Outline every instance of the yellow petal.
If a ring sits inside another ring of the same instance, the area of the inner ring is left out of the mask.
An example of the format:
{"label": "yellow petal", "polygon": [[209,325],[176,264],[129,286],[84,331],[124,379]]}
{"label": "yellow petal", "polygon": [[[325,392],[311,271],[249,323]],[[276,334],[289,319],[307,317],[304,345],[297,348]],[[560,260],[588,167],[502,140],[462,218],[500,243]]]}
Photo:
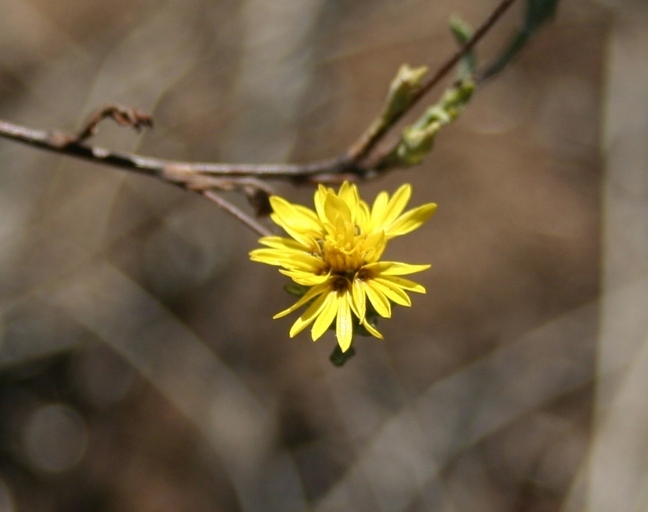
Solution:
{"label": "yellow petal", "polygon": [[433,203],[430,203],[411,210],[407,212],[398,218],[390,225],[385,229],[387,237],[392,237],[406,234],[418,228],[428,220],[433,214],[436,211],[437,205]]}
{"label": "yellow petal", "polygon": [[337,302],[338,308],[336,326],[336,332],[337,340],[342,352],[346,352],[351,345],[353,333],[353,328],[349,302],[350,298],[347,290],[343,296],[338,298]]}
{"label": "yellow petal", "polygon": [[291,328],[289,334],[291,338],[295,336],[313,322],[317,318],[321,311],[327,298],[327,294],[322,294],[309,306],[295,322]]}
{"label": "yellow petal", "polygon": [[325,292],[330,288],[327,282],[321,285],[315,286],[310,289],[295,303],[290,307],[274,315],[273,319],[277,319],[289,314],[308,302],[315,297]]}
{"label": "yellow petal", "polygon": [[363,286],[360,282],[356,280],[352,284],[352,301],[351,305],[354,312],[361,322],[365,320],[364,319],[366,314],[366,295]]}
{"label": "yellow petal", "polygon": [[291,255],[284,252],[286,251],[264,248],[252,250],[249,254],[251,260],[277,266],[283,266],[284,262],[290,261]]}
{"label": "yellow petal", "polygon": [[310,270],[315,273],[319,271],[324,270],[327,266],[325,262],[320,258],[304,253],[292,253],[287,255],[288,258],[284,265],[290,268],[298,268],[308,270]]}
{"label": "yellow petal", "polygon": [[272,265],[281,266],[291,270],[305,270],[318,275],[327,266],[325,262],[319,258],[310,255],[303,252],[261,248],[250,252],[250,260],[260,262]]}
{"label": "yellow petal", "polygon": [[320,224],[319,219],[316,213],[311,209],[301,205],[296,204],[292,204],[292,206],[299,215],[299,222],[305,224],[310,225],[317,230]]}
{"label": "yellow petal", "polygon": [[411,300],[407,294],[403,290],[403,289],[385,279],[375,278],[372,281],[372,285],[382,292],[388,299],[397,304],[408,307],[411,306]]}
{"label": "yellow petal", "polygon": [[421,285],[410,280],[404,278],[393,276],[383,275],[382,278],[383,279],[390,282],[395,285],[405,290],[406,290],[418,293],[426,293],[425,288]]}
{"label": "yellow petal", "polygon": [[337,196],[342,199],[347,205],[352,213],[353,215],[358,209],[359,197],[357,187],[346,180],[341,186]]}
{"label": "yellow petal", "polygon": [[[313,238],[312,235],[313,231],[309,230],[305,230],[301,227],[296,227],[290,224],[284,222],[280,217],[274,213],[269,216],[273,222],[281,227],[289,235],[294,239],[300,244],[305,247],[312,247],[311,243]],[[323,233],[323,226],[321,230]]]}
{"label": "yellow petal", "polygon": [[384,231],[380,230],[368,236],[363,243],[365,250],[363,254],[363,259],[367,262],[376,262],[381,256],[386,248],[387,242]]}
{"label": "yellow petal", "polygon": [[278,196],[272,196],[270,200],[273,212],[270,216],[273,221],[287,232],[292,237],[304,245],[308,245],[310,233],[319,233],[323,232],[323,228],[316,214],[311,210],[302,206],[293,204]]}
{"label": "yellow petal", "polygon": [[277,254],[273,252],[268,254],[266,249],[255,249],[249,253],[250,260],[272,265],[281,266],[282,258],[277,256]]}
{"label": "yellow petal", "polygon": [[375,328],[372,326],[366,320],[362,322],[362,324],[367,330],[371,335],[379,339],[384,339],[382,334]]}
{"label": "yellow petal", "polygon": [[326,267],[326,265],[322,259],[318,257],[302,252],[294,251],[290,252],[286,251],[284,253],[288,266],[293,267],[315,269],[322,269]]}
{"label": "yellow petal", "polygon": [[389,301],[381,291],[372,285],[372,279],[366,282],[363,282],[363,288],[373,307],[379,315],[385,318],[391,317],[391,305]]}
{"label": "yellow petal", "polygon": [[311,332],[313,341],[315,341],[321,337],[331,325],[338,311],[338,299],[336,291],[327,294],[324,304],[314,324]]}
{"label": "yellow petal", "polygon": [[358,209],[356,213],[356,217],[355,222],[358,227],[362,233],[368,232],[370,228],[369,225],[371,214],[369,207],[365,201],[359,200]]}
{"label": "yellow petal", "polygon": [[404,210],[411,196],[411,185],[407,184],[404,184],[396,191],[386,206],[385,219],[384,217],[383,223],[387,225],[391,224]]}
{"label": "yellow petal", "polygon": [[318,186],[318,190],[315,192],[314,199],[315,210],[321,223],[327,221],[324,206],[329,190],[324,185],[320,184]]}
{"label": "yellow petal", "polygon": [[274,249],[280,249],[299,250],[304,251],[309,249],[311,247],[305,247],[298,242],[292,239],[284,237],[278,236],[269,236],[267,237],[262,237],[259,241],[261,244]]}
{"label": "yellow petal", "polygon": [[351,211],[345,201],[338,197],[333,193],[329,193],[326,198],[324,205],[325,215],[329,222],[335,226],[337,219],[342,219],[347,222],[352,223],[352,218]]}
{"label": "yellow petal", "polygon": [[383,261],[381,262],[371,263],[366,265],[365,268],[370,271],[374,275],[405,275],[420,272],[428,269],[432,266],[428,264],[420,265],[414,265],[397,262],[391,262]]}
{"label": "yellow petal", "polygon": [[375,199],[373,205],[371,212],[371,218],[370,222],[372,230],[382,226],[386,213],[386,207],[388,203],[389,197],[386,192],[380,192]]}
{"label": "yellow petal", "polygon": [[303,206],[294,204],[278,196],[271,196],[270,201],[275,216],[281,219],[283,223],[287,223],[293,226],[302,226],[316,231],[319,227],[319,220],[315,212]]}
{"label": "yellow petal", "polygon": [[279,269],[279,272],[291,278],[295,282],[302,285],[307,286],[315,286],[321,284],[325,282],[330,278],[330,274],[317,275],[310,272],[297,270],[293,270]]}

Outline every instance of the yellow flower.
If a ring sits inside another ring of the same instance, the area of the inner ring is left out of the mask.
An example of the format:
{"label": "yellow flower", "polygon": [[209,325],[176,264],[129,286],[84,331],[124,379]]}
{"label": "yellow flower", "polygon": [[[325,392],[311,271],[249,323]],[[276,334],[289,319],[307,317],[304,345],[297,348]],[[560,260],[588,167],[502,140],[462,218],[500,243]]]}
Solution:
{"label": "yellow flower", "polygon": [[357,319],[356,324],[362,325],[372,336],[383,338],[367,318],[370,307],[383,318],[391,318],[391,302],[405,306],[412,305],[406,291],[425,293],[424,287],[401,276],[425,270],[431,265],[416,265],[380,260],[389,240],[417,229],[429,219],[436,209],[436,204],[429,203],[403,213],[411,195],[411,187],[408,183],[400,187],[391,198],[386,192],[380,192],[371,207],[360,199],[356,185],[344,182],[338,192],[320,185],[314,196],[315,210],[293,204],[278,196],[271,196],[270,201],[273,209],[272,220],[286,231],[291,238],[272,236],[262,237],[259,242],[266,247],[250,252],[251,260],[281,267],[279,271],[307,289],[303,296],[289,308],[277,314],[274,318],[280,318],[305,305],[310,304],[289,330],[292,338],[312,323],[311,337],[315,341],[329,329],[334,320],[338,344],[343,353],[350,348],[354,329],[353,314]]}

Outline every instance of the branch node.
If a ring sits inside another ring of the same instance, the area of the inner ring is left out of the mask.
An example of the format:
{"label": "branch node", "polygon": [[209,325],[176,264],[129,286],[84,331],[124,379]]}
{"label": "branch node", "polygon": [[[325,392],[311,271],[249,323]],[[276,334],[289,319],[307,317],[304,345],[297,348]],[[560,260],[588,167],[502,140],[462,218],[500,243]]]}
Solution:
{"label": "branch node", "polygon": [[106,118],[111,118],[121,126],[130,127],[134,128],[138,132],[143,129],[153,127],[153,118],[148,114],[136,108],[122,106],[115,104],[107,104],[97,110],[89,116],[81,130],[77,133],[75,137],[70,143],[80,143],[88,139],[97,133],[99,123]]}

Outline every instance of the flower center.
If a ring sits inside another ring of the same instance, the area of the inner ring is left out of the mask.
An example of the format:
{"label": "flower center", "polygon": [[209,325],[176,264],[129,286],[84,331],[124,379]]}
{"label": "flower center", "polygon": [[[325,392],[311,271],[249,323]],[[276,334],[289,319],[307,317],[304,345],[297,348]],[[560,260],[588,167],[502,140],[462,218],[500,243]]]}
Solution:
{"label": "flower center", "polygon": [[363,249],[363,243],[366,239],[366,235],[358,233],[358,228],[349,222],[338,222],[334,233],[326,235],[322,245],[322,257],[333,273],[338,274],[344,274],[353,273],[360,269],[365,263],[364,258],[365,252]]}

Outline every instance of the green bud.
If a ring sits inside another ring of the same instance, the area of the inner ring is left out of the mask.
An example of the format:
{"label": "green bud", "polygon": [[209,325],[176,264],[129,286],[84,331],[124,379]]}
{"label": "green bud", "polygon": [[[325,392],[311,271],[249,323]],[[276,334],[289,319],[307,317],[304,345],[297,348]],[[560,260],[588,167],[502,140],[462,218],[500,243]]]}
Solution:
{"label": "green bud", "polygon": [[400,143],[397,149],[397,155],[401,165],[408,166],[418,165],[423,159],[432,149],[435,137],[442,125],[440,122],[435,122],[422,129],[417,128],[413,126],[404,129]]}
{"label": "green bud", "polygon": [[441,108],[451,117],[450,121],[454,121],[464,109],[473,95],[475,88],[475,84],[471,77],[467,77],[463,79],[453,87],[445,92],[440,102],[441,104]]}
{"label": "green bud", "polygon": [[445,91],[439,102],[429,107],[415,123],[403,130],[400,142],[392,153],[386,156],[381,165],[385,167],[390,166],[410,166],[419,164],[432,149],[435,137],[439,130],[456,119],[463,110],[473,94],[475,87],[473,80],[469,78],[465,78],[449,89]]}
{"label": "green bud", "polygon": [[402,64],[396,76],[391,83],[390,86],[386,105],[381,117],[384,123],[388,123],[395,117],[408,108],[412,101],[415,92],[419,89],[422,80],[429,69],[425,66],[413,68],[406,64]]}

